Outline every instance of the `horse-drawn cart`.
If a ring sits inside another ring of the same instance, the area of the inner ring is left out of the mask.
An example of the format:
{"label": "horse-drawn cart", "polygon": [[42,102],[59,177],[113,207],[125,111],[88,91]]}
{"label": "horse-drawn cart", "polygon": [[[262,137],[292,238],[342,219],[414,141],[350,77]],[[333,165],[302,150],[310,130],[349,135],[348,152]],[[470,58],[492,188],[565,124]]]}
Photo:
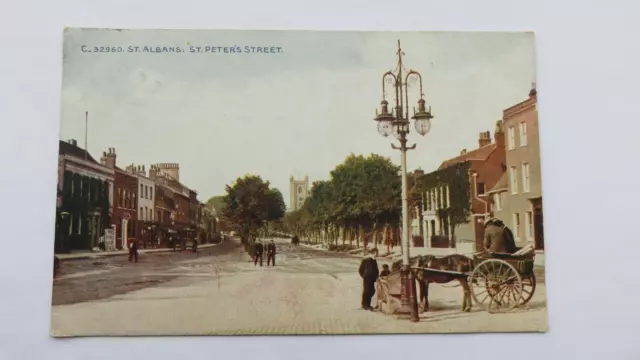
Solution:
{"label": "horse-drawn cart", "polygon": [[[536,280],[534,272],[534,249],[524,248],[514,254],[492,253],[475,253],[472,259],[459,254],[455,254],[443,257],[437,257],[430,255],[412,258],[411,267],[420,288],[421,309],[426,311],[428,307],[428,285],[433,282],[441,284],[458,281],[463,289],[463,301],[461,310],[469,311],[471,307],[471,296],[475,303],[492,313],[505,312],[527,303],[531,300],[536,288]],[[378,305],[384,313],[392,313],[399,308],[401,288],[400,273],[396,262],[394,271],[387,277],[379,279],[377,285]]]}

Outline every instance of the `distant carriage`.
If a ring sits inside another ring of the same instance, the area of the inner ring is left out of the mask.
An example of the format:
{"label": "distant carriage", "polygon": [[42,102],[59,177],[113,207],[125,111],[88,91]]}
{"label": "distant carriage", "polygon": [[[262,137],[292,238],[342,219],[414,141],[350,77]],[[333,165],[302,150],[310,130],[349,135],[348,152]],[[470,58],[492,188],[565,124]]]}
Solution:
{"label": "distant carriage", "polygon": [[[420,311],[428,311],[428,287],[430,282],[442,284],[454,281],[459,282],[463,290],[463,295],[461,311],[469,311],[471,307],[471,297],[477,305],[492,313],[505,312],[528,303],[532,298],[536,288],[536,278],[534,272],[534,259],[535,255],[532,248],[523,248],[514,254],[494,253],[475,253],[472,259],[460,254],[455,254],[443,257],[428,256],[412,258],[411,269],[419,287]],[[377,291],[378,305],[384,313],[393,313],[400,307],[401,283],[400,278],[399,263],[395,263],[389,276],[379,279],[377,283]]]}

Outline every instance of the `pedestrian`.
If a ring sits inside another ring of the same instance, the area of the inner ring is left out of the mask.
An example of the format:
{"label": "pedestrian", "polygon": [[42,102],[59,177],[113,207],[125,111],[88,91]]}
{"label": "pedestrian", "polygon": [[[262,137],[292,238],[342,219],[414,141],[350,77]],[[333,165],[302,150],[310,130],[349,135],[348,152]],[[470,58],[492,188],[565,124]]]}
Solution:
{"label": "pedestrian", "polygon": [[259,260],[260,267],[264,266],[263,265],[263,254],[264,248],[262,243],[261,243],[258,239],[254,245],[254,266],[256,266]]}
{"label": "pedestrian", "polygon": [[198,243],[198,242],[197,238],[194,238],[192,244],[192,251],[197,253]]}
{"label": "pedestrian", "polygon": [[269,266],[270,262],[275,268],[275,263],[276,247],[274,242],[273,239],[267,244],[267,266]]}
{"label": "pedestrian", "polygon": [[54,280],[58,275],[61,263],[59,258],[58,257],[54,255],[54,270],[53,274]]}
{"label": "pedestrian", "polygon": [[136,240],[132,240],[130,243],[129,248],[129,262],[132,262],[130,261],[135,260],[136,264],[138,261],[138,251],[137,244]]}
{"label": "pedestrian", "polygon": [[366,258],[362,260],[359,269],[359,273],[363,281],[362,305],[362,309],[373,311],[371,304],[371,300],[375,292],[375,283],[379,276],[379,270],[376,258],[377,254],[377,249],[373,249]]}
{"label": "pedestrian", "polygon": [[382,271],[380,273],[380,277],[384,277],[389,276],[391,272],[390,271],[388,264],[383,264],[382,269]]}

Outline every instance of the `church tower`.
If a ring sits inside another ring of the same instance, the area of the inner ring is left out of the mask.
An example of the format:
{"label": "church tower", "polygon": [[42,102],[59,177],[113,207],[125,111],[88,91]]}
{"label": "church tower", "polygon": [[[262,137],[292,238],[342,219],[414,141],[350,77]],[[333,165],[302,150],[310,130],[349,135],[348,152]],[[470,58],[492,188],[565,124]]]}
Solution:
{"label": "church tower", "polygon": [[302,208],[306,199],[308,195],[309,187],[309,177],[305,176],[304,180],[295,180],[292,175],[290,178],[290,211],[294,211],[298,210]]}

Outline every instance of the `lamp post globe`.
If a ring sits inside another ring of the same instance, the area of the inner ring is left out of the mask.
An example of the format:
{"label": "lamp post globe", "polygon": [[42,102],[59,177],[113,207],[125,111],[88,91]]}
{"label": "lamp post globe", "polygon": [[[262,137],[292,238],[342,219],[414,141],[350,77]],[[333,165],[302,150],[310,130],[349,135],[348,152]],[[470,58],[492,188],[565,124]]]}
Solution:
{"label": "lamp post globe", "polygon": [[390,136],[393,132],[393,124],[394,118],[392,114],[388,110],[388,103],[385,99],[381,103],[381,111],[379,114],[376,109],[376,116],[374,119],[378,124],[378,130],[381,135],[385,137]]}
{"label": "lamp post globe", "polygon": [[416,112],[414,107],[414,116],[412,117],[415,121],[415,129],[420,135],[425,136],[429,131],[431,127],[431,123],[430,121],[433,117],[431,114],[430,108],[426,110],[425,104],[425,100],[421,98],[418,102],[418,111]]}

